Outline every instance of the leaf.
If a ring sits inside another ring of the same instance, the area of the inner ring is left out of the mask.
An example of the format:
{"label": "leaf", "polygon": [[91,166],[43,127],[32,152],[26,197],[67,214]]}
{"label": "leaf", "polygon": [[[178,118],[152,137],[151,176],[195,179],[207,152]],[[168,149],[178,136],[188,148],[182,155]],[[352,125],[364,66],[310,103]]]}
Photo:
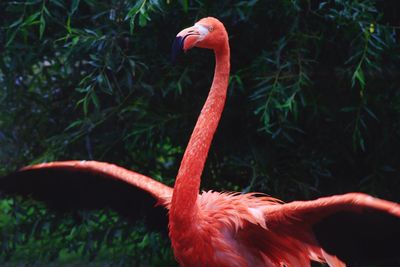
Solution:
{"label": "leaf", "polygon": [[10,37],[9,37],[5,46],[7,47],[11,46],[10,45],[13,41],[15,37],[18,32],[18,29],[17,29],[11,33]]}
{"label": "leaf", "polygon": [[388,44],[387,44],[382,40],[381,40],[377,34],[372,34],[374,35],[371,35],[373,39],[374,39],[381,44],[384,48],[388,48]]}
{"label": "leaf", "polygon": [[389,165],[383,165],[381,169],[383,170],[381,171],[390,172],[395,172],[396,170],[396,169]]}
{"label": "leaf", "polygon": [[356,79],[359,83],[362,89],[366,88],[365,87],[365,77],[363,72],[360,66],[358,66],[355,71],[352,77],[352,87],[356,86],[355,85],[355,84]]}
{"label": "leaf", "polygon": [[238,75],[234,75],[235,80],[240,87],[243,87],[243,82],[240,76]]}
{"label": "leaf", "polygon": [[318,9],[323,9],[327,4],[327,2],[321,2],[318,7]]}
{"label": "leaf", "polygon": [[71,23],[71,16],[68,16],[67,21],[66,27],[69,34],[73,33],[72,32]]}
{"label": "leaf", "polygon": [[75,121],[69,124],[64,130],[65,131],[67,131],[78,126],[82,125],[83,121],[82,120],[79,120]]}
{"label": "leaf", "polygon": [[145,0],[138,0],[135,5],[130,9],[125,17],[125,20],[128,20],[129,18],[130,24],[130,34],[133,34],[133,32],[135,24],[135,19],[137,15],[143,7],[145,2]]}
{"label": "leaf", "polygon": [[89,35],[91,35],[97,37],[99,36],[97,32],[94,30],[88,28],[84,28],[83,31]]}
{"label": "leaf", "polygon": [[370,116],[371,117],[377,121],[379,121],[378,117],[367,107],[365,105],[364,109]]}
{"label": "leaf", "polygon": [[264,126],[268,128],[270,125],[269,126],[270,122],[270,117],[268,112],[265,112],[262,117],[262,119]]}
{"label": "leaf", "polygon": [[52,0],[51,2],[59,7],[63,8],[64,10],[65,6],[64,1],[58,0]]}
{"label": "leaf", "polygon": [[125,20],[126,20],[138,14],[141,8],[142,8],[145,1],[146,0],[141,0],[137,1],[135,5],[129,10],[125,18]]}
{"label": "leaf", "polygon": [[139,26],[143,27],[147,25],[147,20],[149,20],[149,16],[148,18],[147,14],[140,12],[139,19]]}
{"label": "leaf", "polygon": [[357,127],[354,129],[353,136],[353,149],[356,150],[358,146],[359,147],[360,147],[362,151],[365,151],[365,142],[360,130],[359,127]]}
{"label": "leaf", "polygon": [[188,0],[182,0],[182,4],[183,10],[185,13],[188,13],[188,7],[189,5]]}
{"label": "leaf", "polygon": [[104,74],[102,75],[103,81],[105,81],[106,86],[101,86],[102,91],[103,91],[108,94],[111,95],[112,95],[113,91],[113,89],[109,79],[106,74]]}
{"label": "leaf", "polygon": [[80,0],[72,0],[71,7],[70,16],[72,16],[76,11],[79,6]]}
{"label": "leaf", "polygon": [[94,92],[96,91],[92,91],[91,96],[92,101],[95,107],[98,109],[100,108],[100,103],[96,93]]}
{"label": "leaf", "polygon": [[43,5],[43,10],[46,15],[51,16],[51,14],[47,8],[47,7]]}
{"label": "leaf", "polygon": [[19,26],[23,21],[23,17],[22,15],[19,19],[14,22],[9,26],[8,27],[8,28],[12,28],[16,26]]}
{"label": "leaf", "polygon": [[44,17],[43,13],[40,18],[40,24],[39,35],[39,39],[42,39],[44,31],[46,26],[46,22],[44,18]]}
{"label": "leaf", "polygon": [[79,36],[75,36],[74,38],[73,36],[72,42],[73,47],[74,46],[79,42],[80,38]]}
{"label": "leaf", "polygon": [[136,14],[135,15],[131,17],[130,22],[130,33],[132,36],[134,28],[135,24],[135,20]]}
{"label": "leaf", "polygon": [[[130,59],[128,59],[128,60],[130,67],[130,72],[134,78],[135,74],[136,76],[136,64],[134,60]],[[129,76],[130,78],[130,75]]]}
{"label": "leaf", "polygon": [[83,88],[81,87],[76,88],[75,90],[81,93],[86,93],[90,91],[92,89],[93,85],[92,86],[91,84]]}
{"label": "leaf", "polygon": [[340,111],[341,112],[353,112],[359,109],[357,108],[359,107],[343,107],[345,108],[341,108]]}
{"label": "leaf", "polygon": [[88,92],[88,93],[83,100],[83,107],[84,115],[87,116],[88,112],[89,100],[90,92]]}
{"label": "leaf", "polygon": [[33,14],[26,19],[23,23],[24,26],[28,26],[34,24],[38,23],[37,22],[36,20],[41,14],[41,12],[37,12]]}

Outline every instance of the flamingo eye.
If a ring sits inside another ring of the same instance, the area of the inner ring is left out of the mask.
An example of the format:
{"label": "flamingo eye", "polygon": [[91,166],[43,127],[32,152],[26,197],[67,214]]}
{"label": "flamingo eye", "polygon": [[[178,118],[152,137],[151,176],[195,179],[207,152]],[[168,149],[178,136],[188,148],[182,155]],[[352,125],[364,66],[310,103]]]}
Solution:
{"label": "flamingo eye", "polygon": [[208,29],[209,32],[211,32],[215,29],[214,28],[213,26],[209,26]]}

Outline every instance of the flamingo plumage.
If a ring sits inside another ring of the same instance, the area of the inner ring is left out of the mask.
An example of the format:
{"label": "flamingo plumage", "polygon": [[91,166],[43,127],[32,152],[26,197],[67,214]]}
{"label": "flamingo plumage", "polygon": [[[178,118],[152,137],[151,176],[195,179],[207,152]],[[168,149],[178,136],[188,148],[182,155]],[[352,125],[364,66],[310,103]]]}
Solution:
{"label": "flamingo plumage", "polygon": [[[125,182],[146,192],[155,198],[158,204],[169,210],[169,234],[175,257],[181,266],[235,266],[239,267],[262,266],[310,266],[311,261],[326,263],[332,267],[340,267],[353,263],[367,262],[392,257],[399,257],[398,240],[400,236],[400,204],[380,199],[361,193],[351,193],[321,198],[315,200],[284,203],[277,199],[261,194],[222,193],[211,191],[199,193],[201,176],[210,146],[221,116],[227,92],[230,67],[230,51],[227,33],[223,24],[215,18],[209,17],[200,20],[193,26],[179,32],[173,46],[173,53],[195,47],[210,49],[214,51],[216,63],[214,77],[210,91],[189,141],[178,172],[174,188],[169,187],[148,177],[109,163],[90,161],[67,161],[46,163],[25,167],[18,172],[24,174],[51,170],[92,174]],[[374,226],[381,230],[377,235],[373,233]],[[3,178],[0,183],[5,188],[2,183],[9,180]]]}

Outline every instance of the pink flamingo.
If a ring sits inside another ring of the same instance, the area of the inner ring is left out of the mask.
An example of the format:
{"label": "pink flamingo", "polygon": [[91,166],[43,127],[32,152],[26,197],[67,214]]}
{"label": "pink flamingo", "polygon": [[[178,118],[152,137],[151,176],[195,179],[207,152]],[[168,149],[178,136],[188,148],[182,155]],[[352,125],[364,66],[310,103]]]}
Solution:
{"label": "pink flamingo", "polygon": [[[398,243],[400,236],[400,205],[360,193],[352,193],[327,197],[309,201],[297,201],[285,204],[274,198],[254,193],[245,194],[208,191],[199,194],[201,176],[208,152],[225,103],[230,67],[230,51],[227,32],[220,21],[211,17],[200,19],[194,26],[184,29],[177,35],[173,48],[174,53],[182,49],[186,51],[194,47],[206,48],[214,50],[216,62],[214,78],[208,97],[199,117],[184,154],[173,189],[148,177],[112,164],[93,161],[71,161],[44,163],[23,168],[15,175],[36,176],[49,170],[53,176],[60,172],[91,174],[125,182],[146,192],[153,196],[159,204],[169,210],[169,234],[176,259],[181,266],[235,266],[239,267],[262,266],[310,266],[311,261],[326,263],[332,267],[346,266],[345,262],[352,263],[367,262],[388,257],[399,257],[400,253]],[[0,185],[5,189],[12,178],[18,180],[12,175],[1,180]],[[30,178],[33,184],[38,180]],[[20,184],[15,186],[24,187]]]}

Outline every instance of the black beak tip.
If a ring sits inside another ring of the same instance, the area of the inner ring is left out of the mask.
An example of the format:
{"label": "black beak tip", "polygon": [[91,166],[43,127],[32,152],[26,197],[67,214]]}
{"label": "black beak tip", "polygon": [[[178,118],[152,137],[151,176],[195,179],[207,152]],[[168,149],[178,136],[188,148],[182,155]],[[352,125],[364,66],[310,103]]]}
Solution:
{"label": "black beak tip", "polygon": [[181,53],[182,53],[183,49],[183,44],[184,38],[179,36],[177,36],[174,41],[172,46],[171,55],[171,63],[174,64]]}

